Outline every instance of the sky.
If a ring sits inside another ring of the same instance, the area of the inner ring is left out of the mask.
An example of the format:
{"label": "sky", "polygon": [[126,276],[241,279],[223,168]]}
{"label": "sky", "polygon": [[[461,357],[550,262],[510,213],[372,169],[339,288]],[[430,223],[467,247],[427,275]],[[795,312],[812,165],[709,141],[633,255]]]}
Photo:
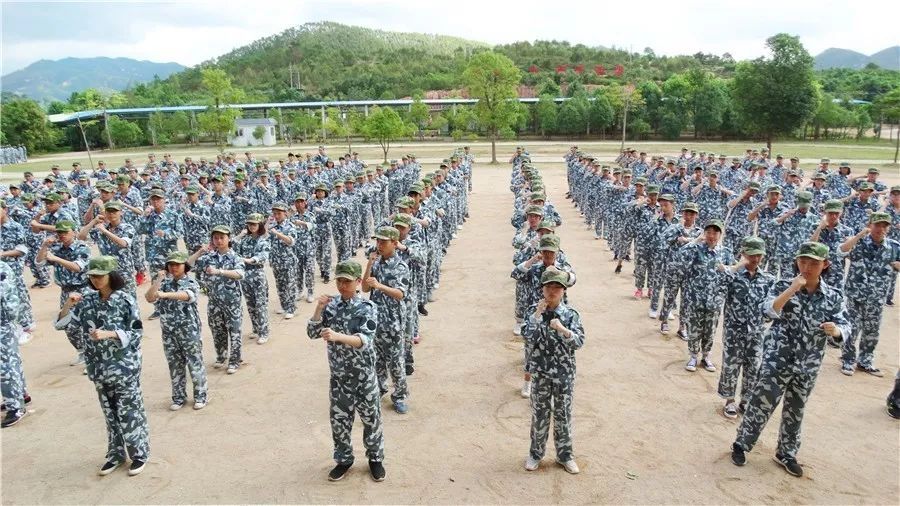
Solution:
{"label": "sky", "polygon": [[445,34],[497,44],[526,40],[553,39],[594,46],[614,46],[640,52],[649,46],[657,54],[729,53],[737,59],[751,59],[765,54],[764,39],[783,31],[799,37],[812,56],[834,46],[870,54],[900,43],[900,31],[894,23],[900,18],[900,2],[868,1],[753,0],[747,1],[700,0],[621,2],[611,3],[587,0],[560,2],[524,0],[513,2],[456,0],[452,2],[383,0],[280,1],[244,0],[161,2],[32,2],[0,0],[0,75],[6,75],[40,59],[106,56],[195,65],[255,40],[307,22],[330,21],[385,30]]}

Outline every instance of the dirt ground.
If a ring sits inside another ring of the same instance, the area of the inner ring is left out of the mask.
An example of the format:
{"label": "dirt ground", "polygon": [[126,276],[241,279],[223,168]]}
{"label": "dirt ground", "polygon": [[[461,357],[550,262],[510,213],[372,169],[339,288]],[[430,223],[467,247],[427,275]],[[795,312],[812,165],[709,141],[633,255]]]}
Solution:
{"label": "dirt ground", "polygon": [[[884,404],[898,366],[898,310],[887,307],[875,363],[888,373],[883,379],[861,374],[848,378],[840,374],[837,350],[829,349],[817,385],[808,404],[799,459],[807,472],[801,480],[790,476],[772,461],[780,416],[774,415],[744,468],[733,467],[728,457],[737,424],[721,416],[721,403],[716,394],[717,373],[683,371],[687,346],[676,337],[664,338],[647,315],[647,303],[632,300],[631,264],[618,276],[614,275],[610,252],[583,227],[576,211],[566,199],[563,163],[541,164],[551,197],[563,216],[562,245],[580,279],[569,295],[585,322],[586,344],[578,355],[573,445],[583,473],[573,477],[554,464],[552,442],[540,470],[531,474],[522,469],[529,443],[530,407],[520,396],[522,345],[512,334],[511,198],[508,167],[476,167],[470,219],[454,242],[445,261],[441,288],[422,323],[423,342],[416,347],[416,372],[410,379],[410,413],[401,417],[384,404],[387,481],[375,484],[368,476],[358,421],[354,429],[357,463],[346,480],[329,484],[325,476],[333,464],[328,411],[328,369],[323,342],[308,340],[304,328],[313,306],[301,301],[297,317],[289,322],[274,314],[276,295],[270,284],[272,338],[264,347],[245,340],[245,367],[232,377],[212,368],[212,340],[204,327],[211,403],[204,410],[169,412],[170,386],[157,321],[145,322],[143,391],[150,425],[151,457],[147,471],[135,478],[120,470],[105,478],[95,475],[106,450],[105,426],[94,389],[79,368],[67,366],[74,354],[63,333],[52,330],[51,322],[58,303],[57,287],[32,292],[39,328],[33,341],[22,348],[29,391],[35,400],[20,425],[2,432],[2,502],[6,504],[163,503],[532,503],[721,504],[725,503],[888,504],[900,503],[900,425],[885,414]],[[564,148],[552,145],[542,155],[557,161]],[[336,293],[335,288],[318,283],[316,293]],[[713,355],[720,363],[721,345],[717,341]]]}

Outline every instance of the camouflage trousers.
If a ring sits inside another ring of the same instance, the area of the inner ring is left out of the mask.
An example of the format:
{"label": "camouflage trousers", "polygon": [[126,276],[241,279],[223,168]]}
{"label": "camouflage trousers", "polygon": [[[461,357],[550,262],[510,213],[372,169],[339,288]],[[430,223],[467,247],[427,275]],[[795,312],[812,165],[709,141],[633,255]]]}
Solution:
{"label": "camouflage trousers", "polygon": [[202,341],[198,326],[193,329],[181,328],[165,329],[162,334],[163,347],[169,369],[172,386],[172,402],[176,404],[184,404],[187,398],[186,389],[187,378],[186,371],[190,374],[193,385],[193,397],[195,402],[207,402],[207,376],[202,354]]}
{"label": "camouflage trousers", "polygon": [[[377,197],[376,198],[371,205],[371,209],[372,223],[377,224],[382,223],[386,214],[384,214],[384,209],[381,203]],[[372,228],[366,228],[367,231],[364,237],[372,237]]]}
{"label": "camouflage trousers", "polygon": [[134,264],[137,272],[147,272],[148,268],[148,263],[146,257],[146,251],[144,237],[143,235],[137,234],[132,243],[132,249]]}
{"label": "camouflage trousers", "polygon": [[[883,314],[883,301],[871,302],[857,300],[848,297],[846,300],[848,315],[852,328],[850,335],[843,343],[841,360],[845,364],[853,365],[857,363],[864,367],[873,366],[874,351],[879,339],[881,321]],[[857,356],[856,342],[859,338],[859,350]]]}
{"label": "camouflage trousers", "polygon": [[320,229],[316,228],[315,247],[315,256],[321,276],[330,280],[332,258],[331,229],[327,225]]}
{"label": "camouflage trousers", "polygon": [[722,363],[718,387],[718,395],[725,399],[736,399],[738,377],[741,376],[741,406],[747,402],[749,393],[756,379],[757,372],[760,366],[762,357],[763,328],[762,324],[753,328],[749,328],[745,325],[741,327],[734,325],[729,325],[728,319],[724,322]]}
{"label": "camouflage trousers", "polygon": [[228,357],[228,366],[239,367],[242,361],[241,354],[242,338],[241,338],[242,316],[241,298],[231,301],[220,301],[210,299],[207,310],[208,322],[213,337],[217,360],[217,362],[224,363]]}
{"label": "camouflage trousers", "polygon": [[606,211],[601,207],[599,205],[595,213],[595,228],[594,226],[595,237],[600,237],[609,241],[610,231],[609,221]]}
{"label": "camouflage trousers", "polygon": [[26,255],[25,262],[31,271],[37,285],[43,286],[47,286],[51,281],[48,267],[46,263],[42,264],[37,264],[36,261],[37,253],[40,248],[40,241],[36,244],[30,241],[29,242],[29,251]]}
{"label": "camouflage trousers", "polygon": [[374,461],[384,461],[384,443],[378,382],[374,374],[370,371],[361,379],[351,375],[339,376],[332,375],[330,379],[330,419],[334,449],[334,460],[339,464],[352,464],[354,460],[352,441],[352,427],[357,413],[363,425],[363,440],[368,459]]}
{"label": "camouflage trousers", "polygon": [[532,376],[531,411],[532,411],[530,457],[536,460],[542,459],[545,453],[551,420],[551,414],[553,419],[554,443],[558,460],[565,462],[573,458],[572,440],[571,436],[572,428],[572,415],[574,392],[574,377],[557,378],[536,371]]}
{"label": "camouflage trousers", "polygon": [[260,337],[269,336],[269,313],[268,308],[269,292],[267,279],[264,267],[246,269],[244,278],[240,281],[242,293],[245,299],[253,331],[253,333]]}
{"label": "camouflage trousers", "polygon": [[[70,326],[65,330],[66,336],[68,340],[75,350],[81,353],[84,348],[84,336],[81,330]],[[60,295],[60,309],[64,305],[69,296],[74,291],[61,290]],[[82,294],[87,288],[83,287],[81,289],[75,290]]]}
{"label": "camouflage trousers", "polygon": [[407,299],[406,308],[406,313],[404,339],[404,346],[405,364],[414,364],[414,359],[413,352],[414,338],[418,333],[419,324],[418,299],[419,288],[411,288]]}
{"label": "camouflage trousers", "polygon": [[340,226],[334,226],[333,231],[334,240],[337,256],[337,262],[342,262],[348,260],[352,255],[350,231],[345,224]]}
{"label": "camouflage trousers", "polygon": [[[297,283],[298,277],[297,264],[294,257],[287,262],[283,261],[271,263],[281,309],[288,313],[296,313],[296,298],[298,291]],[[245,288],[245,294],[247,293]]]}
{"label": "camouflage trousers", "polygon": [[[663,299],[663,304],[659,316],[659,321],[663,322],[667,321],[672,310],[676,304],[676,300],[681,290],[682,278],[674,274],[671,266],[667,266],[667,272],[664,284],[664,289],[665,295]],[[685,321],[686,314],[680,314],[680,320]],[[681,307],[683,313],[684,304],[682,300]]]}
{"label": "camouflage trousers", "polygon": [[149,457],[149,439],[147,419],[138,377],[134,377],[126,382],[106,383],[94,382],[107,426],[108,448],[106,455],[107,461],[122,463],[129,457],[133,460],[147,461]]}
{"label": "camouflage trousers", "polygon": [[314,291],[314,269],[315,267],[313,257],[309,255],[298,256],[295,289],[295,299],[301,298],[305,289],[307,295],[312,296]]}
{"label": "camouflage trousers", "polygon": [[768,361],[764,359],[755,383],[751,389],[748,402],[740,425],[738,429],[735,443],[746,451],[752,450],[769,418],[783,397],[782,417],[778,440],[777,453],[787,457],[796,458],[800,445],[801,427],[805,405],[817,378],[818,372],[794,372],[791,366]]}
{"label": "camouflage trousers", "polygon": [[19,323],[22,329],[31,329],[35,324],[31,300],[30,293],[25,283],[24,276],[24,263],[13,261],[15,262],[7,262],[7,266],[9,266],[13,272],[15,277],[14,283],[16,288],[21,306],[19,307],[20,317]]}
{"label": "camouflage trousers", "polygon": [[358,240],[360,244],[364,243],[368,239],[373,236],[372,222],[372,209],[370,205],[365,205],[361,208],[363,213],[360,219],[358,234]]}
{"label": "camouflage trousers", "polygon": [[669,293],[667,275],[668,259],[664,254],[660,254],[660,252],[656,252],[651,258],[651,263],[649,281],[650,309],[654,311],[659,311],[660,294],[665,286],[667,295]]}
{"label": "camouflage trousers", "polygon": [[898,272],[894,272],[890,280],[889,287],[886,298],[885,302],[893,301],[898,276]]}
{"label": "camouflage trousers", "polygon": [[650,288],[650,280],[652,277],[652,253],[649,248],[643,247],[641,248],[635,247],[634,268],[634,272],[635,288],[643,290],[645,287]]}
{"label": "camouflage trousers", "polygon": [[728,229],[725,233],[723,244],[725,248],[732,252],[733,257],[739,259],[740,257],[740,251],[743,238],[747,235],[749,235],[733,229]]}
{"label": "camouflage trousers", "polygon": [[2,394],[3,401],[8,411],[15,411],[24,410],[25,381],[18,341],[18,324],[7,324],[0,327],[0,390]]}
{"label": "camouflage trousers", "polygon": [[[389,322],[384,322],[382,329],[382,322],[379,322],[379,328],[375,337],[374,342],[376,349],[376,372],[381,396],[389,391],[388,382],[388,375],[390,375],[394,388],[391,396],[392,402],[405,401],[409,396],[405,367],[405,332],[392,330]],[[400,329],[404,328],[401,323]]]}
{"label": "camouflage trousers", "polygon": [[688,345],[688,349],[692,356],[701,353],[705,355],[711,351],[713,344],[714,336],[718,320],[720,309],[708,309],[696,307],[692,305],[687,305],[687,318],[682,317],[682,321],[686,322],[686,327],[689,338]]}
{"label": "camouflage trousers", "polygon": [[778,239],[777,235],[773,234],[770,236],[761,237],[765,242],[767,252],[772,252],[772,254],[763,256],[760,263],[760,267],[770,273],[777,274],[777,266],[774,259],[774,254],[777,250]]}

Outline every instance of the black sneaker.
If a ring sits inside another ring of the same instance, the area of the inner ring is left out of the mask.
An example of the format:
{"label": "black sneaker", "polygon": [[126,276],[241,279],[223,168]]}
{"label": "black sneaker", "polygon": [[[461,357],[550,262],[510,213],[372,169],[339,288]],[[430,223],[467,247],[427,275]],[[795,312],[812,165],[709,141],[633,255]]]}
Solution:
{"label": "black sneaker", "polygon": [[141,473],[144,469],[146,465],[145,461],[138,459],[134,459],[132,462],[128,472],[129,476],[135,476]]}
{"label": "black sneaker", "polygon": [[687,333],[684,327],[679,327],[679,329],[677,332],[678,337],[684,341],[689,341],[689,338]]}
{"label": "black sneaker", "polygon": [[370,473],[374,481],[379,482],[385,480],[386,472],[382,462],[370,460],[369,465]]}
{"label": "black sneaker", "polygon": [[774,455],[774,460],[778,463],[783,466],[788,473],[796,477],[802,477],[803,473],[803,469],[801,465],[793,458],[784,456],[779,454]]}
{"label": "black sneaker", "polygon": [[878,368],[871,365],[867,365],[857,364],[857,369],[861,371],[865,372],[876,377],[883,377],[885,373]]}
{"label": "black sneaker", "polygon": [[407,376],[409,376],[413,374],[415,370],[413,364],[409,363],[405,364],[405,371]]}
{"label": "black sneaker", "polygon": [[739,466],[744,466],[746,462],[745,451],[737,443],[733,443],[732,448],[731,459],[734,465]]}
{"label": "black sneaker", "polygon": [[7,411],[7,413],[0,423],[0,427],[5,428],[10,427],[18,423],[27,414],[26,410],[22,409],[17,411]]}
{"label": "black sneaker", "polygon": [[893,299],[890,299],[886,301],[885,304],[886,305],[890,307],[893,307],[895,304]]}
{"label": "black sneaker", "polygon": [[342,479],[347,473],[351,467],[352,463],[350,464],[339,464],[334,467],[330,472],[328,476],[328,481],[338,481]]}
{"label": "black sneaker", "polygon": [[419,304],[417,309],[418,309],[419,314],[423,316],[428,316],[429,314],[424,304]]}
{"label": "black sneaker", "polygon": [[622,269],[622,264],[617,264],[616,269],[615,267],[614,273],[617,274],[621,273]]}
{"label": "black sneaker", "polygon": [[120,466],[120,462],[111,461],[107,461],[100,469],[97,473],[101,476],[105,476],[110,474],[116,470]]}
{"label": "black sneaker", "polygon": [[159,318],[160,316],[159,312],[157,311],[153,311],[153,312],[148,318],[148,320],[154,320]]}
{"label": "black sneaker", "polygon": [[900,405],[893,402],[889,399],[887,403],[887,406],[886,410],[889,416],[895,419],[900,419]]}

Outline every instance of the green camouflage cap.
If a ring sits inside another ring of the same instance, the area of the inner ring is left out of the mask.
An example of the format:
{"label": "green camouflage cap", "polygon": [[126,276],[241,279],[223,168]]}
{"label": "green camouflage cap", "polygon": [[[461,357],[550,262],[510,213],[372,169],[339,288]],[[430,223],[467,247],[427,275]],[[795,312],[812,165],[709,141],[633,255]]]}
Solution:
{"label": "green camouflage cap", "polygon": [[344,183],[343,181],[339,180],[338,180],[333,183],[333,187],[335,188],[339,187],[343,187]]}
{"label": "green camouflage cap", "polygon": [[532,192],[529,196],[529,201],[545,201],[546,199],[545,194],[542,192]]}
{"label": "green camouflage cap", "polygon": [[659,194],[660,192],[660,186],[658,185],[652,184],[647,186],[646,192],[649,194]]}
{"label": "green camouflage cap", "polygon": [[748,255],[760,255],[766,253],[765,241],[759,237],[753,236],[743,238],[741,249],[741,253]]}
{"label": "green camouflage cap", "polygon": [[283,202],[274,202],[271,209],[274,210],[285,211],[286,213],[289,209],[289,208],[287,204]]}
{"label": "green camouflage cap", "polygon": [[304,192],[298,192],[294,197],[294,201],[307,201],[308,199],[308,195]]}
{"label": "green camouflage cap", "polygon": [[42,197],[42,200],[50,202],[59,202],[63,200],[61,195],[60,194],[55,192],[52,192],[47,194]]}
{"label": "green camouflage cap", "polygon": [[224,177],[221,175],[215,175],[210,179],[214,182],[224,182]]}
{"label": "green camouflage cap", "polygon": [[864,181],[860,183],[858,187],[858,191],[861,191],[874,190],[874,186],[870,183],[866,181]]}
{"label": "green camouflage cap", "polygon": [[631,176],[632,174],[632,170],[627,168],[622,170],[622,175],[625,176]]}
{"label": "green camouflage cap", "polygon": [[186,252],[174,251],[167,256],[166,261],[167,265],[169,263],[186,264],[188,260],[189,256]]}
{"label": "green camouflage cap", "polygon": [[126,184],[130,182],[131,181],[129,176],[127,175],[120,175],[116,177],[116,183],[119,184]]}
{"label": "green camouflage cap", "polygon": [[817,173],[813,175],[813,179],[818,180],[827,180],[827,176],[825,173],[821,172],[817,172]]}
{"label": "green camouflage cap", "polygon": [[211,235],[215,233],[219,233],[228,235],[230,236],[232,232],[231,233],[231,228],[225,225],[216,225],[211,231]]}
{"label": "green camouflage cap", "polygon": [[725,228],[723,221],[719,219],[710,219],[712,220],[708,220],[704,227],[704,230],[711,227],[715,227],[719,229],[721,233],[722,232],[723,232]]}
{"label": "green camouflage cap", "polygon": [[535,205],[531,205],[526,208],[526,215],[531,214],[542,216],[544,215],[544,207]]}
{"label": "green camouflage cap", "polygon": [[756,181],[751,181],[748,186],[748,189],[753,190],[758,192],[761,188],[760,182]]}
{"label": "green camouflage cap", "polygon": [[740,163],[740,158],[736,157],[734,157],[731,159],[732,163]]}
{"label": "green camouflage cap", "polygon": [[781,187],[776,185],[772,185],[767,188],[767,193],[777,193],[781,194],[782,192]]}
{"label": "green camouflage cap", "polygon": [[892,223],[891,217],[888,213],[882,212],[873,212],[869,217],[869,223],[872,224],[884,222],[890,224]]}
{"label": "green camouflage cap", "polygon": [[807,191],[801,191],[796,193],[796,203],[799,208],[807,208],[810,206],[813,196],[811,192]]}
{"label": "green camouflage cap", "polygon": [[560,247],[560,239],[558,235],[554,234],[545,234],[540,238],[539,247],[539,251],[559,251]]}
{"label": "green camouflage cap", "polygon": [[315,186],[314,191],[323,191],[327,193],[330,191],[330,190],[327,185],[323,183],[320,183]]}
{"label": "green camouflage cap", "polygon": [[411,193],[420,194],[424,193],[424,186],[419,180],[411,185],[407,193]]}
{"label": "green camouflage cap", "polygon": [[[849,162],[844,161],[839,163],[839,168],[850,168],[850,166]],[[826,163],[823,161],[825,160],[824,158],[822,163]]]}
{"label": "green camouflage cap", "polygon": [[842,200],[836,199],[832,199],[825,202],[824,207],[824,212],[841,212],[844,208],[844,204]]}
{"label": "green camouflage cap", "polygon": [[399,240],[400,237],[397,229],[391,226],[380,226],[376,231],[374,235],[376,239],[387,240]]}
{"label": "green camouflage cap", "polygon": [[342,279],[354,281],[360,279],[361,279],[363,272],[362,267],[358,262],[350,260],[340,262],[336,265],[335,276],[338,279]]}
{"label": "green camouflage cap", "polygon": [[14,183],[16,182],[12,183],[9,186],[10,189],[21,189],[21,185],[18,183]]}
{"label": "green camouflage cap", "polygon": [[69,220],[59,220],[55,225],[55,232],[69,232],[73,231],[77,229],[76,225],[73,221]]}
{"label": "green camouflage cap", "polygon": [[543,229],[550,230],[551,232],[555,230],[556,226],[556,224],[551,220],[545,219],[540,222],[537,227],[537,230]]}
{"label": "green camouflage cap", "polygon": [[555,283],[559,284],[565,288],[568,288],[570,284],[570,278],[569,273],[558,269],[554,266],[550,266],[541,274],[541,286],[546,285],[551,283]]}
{"label": "green camouflage cap", "polygon": [[396,200],[395,207],[402,208],[412,208],[415,204],[414,200],[410,197],[406,196],[402,196]]}
{"label": "green camouflage cap", "polygon": [[99,276],[106,275],[118,269],[118,262],[115,256],[97,256],[90,259],[87,266],[87,275],[92,276]]}
{"label": "green camouflage cap", "polygon": [[185,189],[185,193],[190,194],[200,193],[199,192],[199,186],[195,185],[190,185]]}
{"label": "green camouflage cap", "polygon": [[895,185],[890,188],[890,192],[891,194],[896,193],[900,193],[900,185]]}
{"label": "green camouflage cap", "polygon": [[699,213],[699,208],[696,202],[687,202],[683,205],[682,210],[682,212],[687,211],[691,211],[697,213]]}
{"label": "green camouflage cap", "polygon": [[632,182],[636,185],[640,185],[645,186],[647,183],[647,179],[643,177],[638,177]]}
{"label": "green camouflage cap", "polygon": [[154,189],[149,193],[150,198],[165,198],[165,193],[163,190],[159,189]]}
{"label": "green camouflage cap", "polygon": [[87,175],[85,174],[80,174],[77,178],[77,180],[82,181],[87,180],[89,179]]}
{"label": "green camouflage cap", "polygon": [[240,181],[244,181],[246,180],[246,176],[241,172],[237,172],[234,177],[234,181],[236,182]]}
{"label": "green camouflage cap", "polygon": [[665,194],[661,194],[658,198],[659,201],[664,201],[673,202],[675,201],[675,197],[673,194],[667,193]]}
{"label": "green camouflage cap", "polygon": [[104,211],[121,211],[123,208],[121,202],[117,201],[111,201],[104,204]]}
{"label": "green camouflage cap", "polygon": [[64,185],[56,187],[56,192],[60,194],[64,194],[71,195],[70,191],[68,187]]}
{"label": "green camouflage cap", "polygon": [[30,202],[34,201],[35,196],[31,193],[22,194],[21,199],[24,202]]}
{"label": "green camouflage cap", "polygon": [[260,213],[250,213],[245,219],[245,223],[262,223],[266,218]]}
{"label": "green camouflage cap", "polygon": [[827,260],[829,252],[829,247],[822,243],[821,242],[809,242],[804,242],[800,247],[794,258],[805,257],[820,260]]}
{"label": "green camouflage cap", "polygon": [[871,167],[867,169],[867,173],[870,174],[879,174],[880,172],[878,168],[874,167]]}
{"label": "green camouflage cap", "polygon": [[411,228],[413,216],[406,213],[398,213],[394,218],[392,223],[393,227],[402,226],[406,228]]}
{"label": "green camouflage cap", "polygon": [[355,184],[355,178],[351,177],[353,176],[348,176],[348,177],[344,179],[344,184]]}
{"label": "green camouflage cap", "polygon": [[52,175],[49,175],[44,178],[45,183],[46,182],[54,182],[56,181],[56,177]]}
{"label": "green camouflage cap", "polygon": [[707,174],[708,177],[717,177],[719,176],[719,172],[715,170],[710,170]]}
{"label": "green camouflage cap", "polygon": [[617,167],[612,169],[612,174],[620,174],[622,173],[622,169]]}

